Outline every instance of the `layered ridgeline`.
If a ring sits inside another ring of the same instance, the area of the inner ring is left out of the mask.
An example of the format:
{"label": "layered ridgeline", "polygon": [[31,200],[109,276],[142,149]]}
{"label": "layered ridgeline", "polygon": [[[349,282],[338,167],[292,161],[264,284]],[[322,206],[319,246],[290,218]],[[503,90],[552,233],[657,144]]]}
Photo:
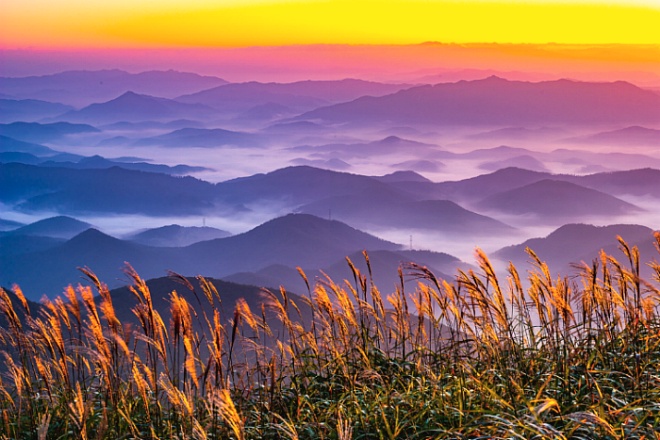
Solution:
{"label": "layered ridgeline", "polygon": [[[26,211],[56,210],[64,214],[68,212],[117,212],[159,215],[175,214],[184,210],[192,214],[220,212],[224,209],[255,209],[258,203],[267,202],[292,210],[320,200],[352,195],[360,197],[382,194],[383,198],[393,198],[403,202],[431,200],[449,200],[473,209],[489,197],[516,197],[515,190],[532,193],[536,201],[552,196],[553,191],[544,191],[543,187],[555,187],[567,197],[587,198],[599,192],[609,194],[607,200],[620,210],[630,206],[616,201],[617,197],[641,196],[657,198],[660,181],[660,170],[644,169],[579,176],[544,173],[514,168],[508,168],[469,179],[436,183],[415,178],[390,180],[300,166],[213,184],[192,177],[176,178],[157,173],[141,172],[125,169],[118,162],[113,168],[96,170],[75,170],[54,166],[47,167],[14,163],[0,165],[2,189],[1,201]],[[577,219],[582,213],[599,215],[599,208],[585,206],[582,212],[576,212]],[[564,191],[570,182],[572,191]]]}
{"label": "layered ridgeline", "polygon": [[493,76],[482,80],[419,86],[381,97],[363,97],[350,102],[317,109],[302,115],[303,119],[362,124],[385,122],[402,124],[413,123],[443,124],[460,126],[469,125],[499,125],[553,124],[646,123],[657,123],[660,118],[660,95],[625,82],[601,83],[590,83],[566,80],[535,82],[511,81]]}

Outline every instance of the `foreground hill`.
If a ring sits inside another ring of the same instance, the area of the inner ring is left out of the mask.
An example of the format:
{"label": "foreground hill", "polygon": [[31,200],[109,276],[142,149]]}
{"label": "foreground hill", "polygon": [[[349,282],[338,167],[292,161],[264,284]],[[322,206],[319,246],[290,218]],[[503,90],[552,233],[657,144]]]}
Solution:
{"label": "foreground hill", "polygon": [[382,97],[363,97],[350,102],[313,110],[300,117],[306,119],[333,122],[372,123],[385,122],[401,124],[501,125],[517,125],[555,123],[563,124],[638,123],[656,123],[660,121],[660,96],[625,82],[593,83],[564,80],[539,82],[508,81],[495,76],[486,79],[415,87]]}
{"label": "foreground hill", "polygon": [[[390,250],[368,251],[369,269],[363,252],[355,252],[346,256],[364,276],[368,276],[371,270],[372,277],[367,280],[378,288],[385,297],[402,285],[398,270],[403,269],[403,283],[406,291],[414,291],[419,280],[410,274],[406,267],[411,262],[427,267],[432,270],[437,277],[448,280],[452,279],[455,272],[460,268],[470,267],[455,257],[444,253],[424,251]],[[279,264],[274,264],[254,272],[240,272],[222,278],[229,281],[272,288],[282,286],[289,290],[300,293],[307,292],[307,286],[300,274],[295,268]],[[318,282],[328,282],[328,277],[343,286],[350,285],[355,287],[356,281],[345,257],[319,269],[302,266],[308,281],[312,287]]]}

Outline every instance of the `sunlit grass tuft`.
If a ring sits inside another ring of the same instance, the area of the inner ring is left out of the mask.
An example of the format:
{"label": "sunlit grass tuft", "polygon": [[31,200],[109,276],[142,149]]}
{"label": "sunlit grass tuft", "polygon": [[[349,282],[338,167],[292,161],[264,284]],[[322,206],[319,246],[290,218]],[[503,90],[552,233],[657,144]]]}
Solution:
{"label": "sunlit grass tuft", "polygon": [[[366,275],[349,260],[351,279],[338,283],[327,277],[313,285],[300,270],[309,290],[303,298],[285,292],[264,291],[262,308],[253,310],[246,300],[239,300],[231,310],[223,310],[222,295],[209,280],[199,277],[200,293],[186,278],[173,274],[184,290],[168,292],[169,312],[163,317],[157,310],[149,287],[130,266],[125,271],[132,281],[134,325],[119,320],[108,288],[88,269],[83,269],[97,293],[85,286],[67,287],[62,298],[46,301],[36,315],[17,285],[12,290],[15,298],[0,290],[2,364],[0,380],[0,438],[25,439],[75,438],[92,439],[143,438],[215,439],[284,438],[292,439],[497,438],[562,438],[660,439],[660,263],[648,263],[654,274],[652,280],[641,280],[639,252],[619,238],[623,261],[602,253],[572,277],[558,277],[530,250],[534,269],[524,278],[512,264],[504,274],[497,274],[485,253],[476,251],[477,269],[458,272],[454,280],[441,280],[425,267],[411,264],[400,270],[401,283],[393,292],[381,293],[373,282],[368,258]],[[403,278],[417,278],[417,289],[405,293]],[[182,292],[195,294],[192,304]],[[660,251],[660,233],[654,236]]]}

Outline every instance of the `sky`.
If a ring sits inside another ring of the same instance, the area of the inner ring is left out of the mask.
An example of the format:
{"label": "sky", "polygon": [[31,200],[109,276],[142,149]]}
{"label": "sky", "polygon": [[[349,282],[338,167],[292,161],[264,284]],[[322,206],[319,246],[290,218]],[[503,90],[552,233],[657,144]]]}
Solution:
{"label": "sky", "polygon": [[429,41],[452,43],[486,42],[495,43],[628,44],[660,44],[660,0],[584,0],[578,1],[498,0],[228,0],[3,0],[0,9],[0,49],[55,49],[60,50],[113,48],[236,47],[322,44],[376,45],[385,44],[416,44]]}

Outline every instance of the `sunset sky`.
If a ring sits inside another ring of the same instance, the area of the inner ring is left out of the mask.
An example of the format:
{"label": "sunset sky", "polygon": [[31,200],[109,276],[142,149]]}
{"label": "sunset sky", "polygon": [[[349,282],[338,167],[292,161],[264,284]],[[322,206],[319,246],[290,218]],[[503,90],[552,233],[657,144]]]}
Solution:
{"label": "sunset sky", "polygon": [[161,47],[235,47],[312,44],[413,44],[429,41],[452,43],[481,42],[514,43],[605,43],[660,44],[660,0],[573,1],[507,0],[307,0],[289,1],[239,0],[3,0],[1,8],[0,49],[17,49],[146,48]]}

